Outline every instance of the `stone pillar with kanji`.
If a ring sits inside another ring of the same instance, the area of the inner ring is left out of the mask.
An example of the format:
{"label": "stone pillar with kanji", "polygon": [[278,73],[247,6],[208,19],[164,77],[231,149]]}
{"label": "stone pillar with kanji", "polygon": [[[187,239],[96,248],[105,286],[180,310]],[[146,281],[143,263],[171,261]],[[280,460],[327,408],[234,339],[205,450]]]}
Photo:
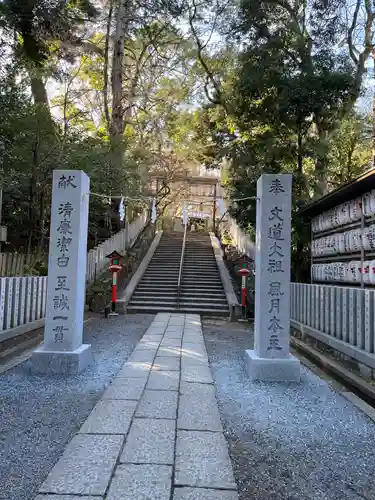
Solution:
{"label": "stone pillar with kanji", "polygon": [[256,242],[255,274],[255,311],[254,350],[246,351],[247,368],[250,379],[255,380],[284,381],[300,381],[300,362],[290,354],[290,274],[291,252],[291,206],[292,174],[264,174],[258,179],[257,186]]}
{"label": "stone pillar with kanji", "polygon": [[89,178],[83,171],[63,170],[54,170],[53,175],[51,216],[49,250],[48,275],[46,314],[43,345],[32,353],[32,371],[39,373],[71,374],[81,372],[87,365],[91,358],[91,345],[83,343],[83,330],[85,295],[88,219],[89,195]]}

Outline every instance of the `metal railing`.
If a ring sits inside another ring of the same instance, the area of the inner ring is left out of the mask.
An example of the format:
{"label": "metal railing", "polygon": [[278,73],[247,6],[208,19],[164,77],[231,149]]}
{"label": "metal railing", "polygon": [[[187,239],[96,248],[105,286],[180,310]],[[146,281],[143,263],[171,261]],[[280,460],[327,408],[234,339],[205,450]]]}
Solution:
{"label": "metal railing", "polygon": [[184,256],[186,244],[187,232],[187,224],[185,224],[184,234],[183,241],[181,256],[180,263],[178,280],[177,291],[177,308],[179,308],[180,296],[180,292],[182,276],[183,266]]}
{"label": "metal railing", "polygon": [[291,283],[291,323],[292,327],[326,344],[334,349],[375,369],[375,290],[369,289],[313,284]]}

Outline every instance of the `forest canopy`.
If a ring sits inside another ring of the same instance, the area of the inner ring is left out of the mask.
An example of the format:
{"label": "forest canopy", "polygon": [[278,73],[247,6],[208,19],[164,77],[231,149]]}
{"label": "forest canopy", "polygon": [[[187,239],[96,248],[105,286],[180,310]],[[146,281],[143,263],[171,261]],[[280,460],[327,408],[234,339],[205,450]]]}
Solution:
{"label": "forest canopy", "polygon": [[[1,185],[3,192],[2,223],[8,226],[10,249],[41,254],[48,248],[51,172],[57,168],[83,169],[90,176],[92,191],[110,196],[120,194],[136,198],[147,192],[151,173],[161,170],[169,181],[195,164],[221,169],[223,186],[228,200],[254,196],[256,179],[263,172],[292,172],[294,177],[294,204],[295,208],[357,176],[372,166],[372,93],[371,82],[374,52],[375,4],[366,0],[244,0],[240,1],[206,0],[67,0],[3,0],[0,4],[0,131]],[[118,228],[115,199],[110,203],[91,197],[89,235],[92,245]],[[255,207],[249,200],[231,205],[231,213],[245,229],[254,225]],[[304,243],[303,228],[294,227],[294,244],[301,249]],[[143,206],[135,203],[130,208],[135,215]]]}

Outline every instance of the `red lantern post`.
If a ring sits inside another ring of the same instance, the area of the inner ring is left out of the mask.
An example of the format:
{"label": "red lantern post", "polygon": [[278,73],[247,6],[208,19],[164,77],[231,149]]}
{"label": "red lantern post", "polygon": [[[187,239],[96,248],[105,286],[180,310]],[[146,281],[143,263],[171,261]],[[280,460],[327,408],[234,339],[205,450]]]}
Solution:
{"label": "red lantern post", "polygon": [[118,251],[113,251],[112,253],[106,256],[106,257],[110,259],[110,264],[109,269],[112,274],[112,301],[111,299],[112,305],[112,315],[116,315],[116,311],[117,289],[117,272],[121,271],[122,267],[120,263],[120,259],[124,257],[117,252]]}
{"label": "red lantern post", "polygon": [[247,279],[250,274],[250,271],[247,266],[247,263],[243,263],[241,268],[236,273],[242,277],[241,290],[241,303],[243,310],[244,317],[246,317],[246,309],[247,287]]}

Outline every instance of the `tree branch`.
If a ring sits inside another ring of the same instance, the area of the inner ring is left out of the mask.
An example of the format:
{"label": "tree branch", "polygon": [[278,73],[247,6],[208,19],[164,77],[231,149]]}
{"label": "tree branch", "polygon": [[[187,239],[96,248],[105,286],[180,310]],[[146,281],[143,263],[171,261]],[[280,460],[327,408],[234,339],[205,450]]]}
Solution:
{"label": "tree branch", "polygon": [[209,94],[207,83],[205,84],[204,88],[207,99],[213,104],[217,105],[219,103],[221,104],[227,113],[229,113],[229,110],[221,91],[220,85],[216,80],[213,73],[208,66],[203,56],[204,45],[202,43],[200,39],[194,24],[197,14],[197,8],[195,0],[193,0],[193,10],[192,15],[189,9],[189,25],[194,38],[196,43],[198,59],[202,67],[206,73],[208,80],[214,88],[219,99],[213,99]]}
{"label": "tree branch", "polygon": [[347,41],[349,52],[349,54],[352,60],[357,67],[358,64],[358,59],[355,53],[356,51],[353,39],[353,34],[358,21],[358,16],[361,3],[361,0],[356,0],[356,6],[354,11],[353,14],[352,22],[349,28],[347,36]]}

